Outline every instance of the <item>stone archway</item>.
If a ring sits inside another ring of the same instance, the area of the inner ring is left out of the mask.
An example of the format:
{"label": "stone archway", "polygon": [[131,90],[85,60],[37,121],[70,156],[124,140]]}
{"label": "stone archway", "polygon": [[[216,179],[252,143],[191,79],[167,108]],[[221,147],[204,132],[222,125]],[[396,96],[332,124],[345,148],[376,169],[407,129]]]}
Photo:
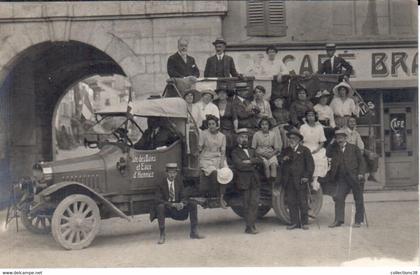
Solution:
{"label": "stone archway", "polygon": [[26,49],[7,66],[7,73],[3,77],[3,81],[0,85],[0,152],[0,195],[0,202],[6,202],[8,191],[12,182],[24,176],[31,176],[32,165],[37,161],[44,160],[48,161],[52,159],[52,120],[56,104],[69,87],[80,80],[93,75],[107,75],[118,74],[126,76],[126,74],[118,63],[106,53],[88,44],[76,41],[58,42],[49,41],[37,44]]}

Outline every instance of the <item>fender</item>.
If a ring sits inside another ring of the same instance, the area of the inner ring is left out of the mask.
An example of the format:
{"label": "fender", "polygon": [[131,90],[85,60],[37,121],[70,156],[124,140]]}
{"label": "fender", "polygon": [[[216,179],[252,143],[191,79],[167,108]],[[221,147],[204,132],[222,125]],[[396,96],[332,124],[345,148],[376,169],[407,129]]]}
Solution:
{"label": "fender", "polygon": [[100,201],[115,214],[119,217],[123,218],[129,221],[132,219],[126,215],[112,203],[104,197],[92,189],[78,182],[65,181],[53,185],[48,187],[37,194],[38,196],[43,197],[47,197],[60,190],[61,190],[66,187],[72,186],[76,186],[88,191],[98,200]]}

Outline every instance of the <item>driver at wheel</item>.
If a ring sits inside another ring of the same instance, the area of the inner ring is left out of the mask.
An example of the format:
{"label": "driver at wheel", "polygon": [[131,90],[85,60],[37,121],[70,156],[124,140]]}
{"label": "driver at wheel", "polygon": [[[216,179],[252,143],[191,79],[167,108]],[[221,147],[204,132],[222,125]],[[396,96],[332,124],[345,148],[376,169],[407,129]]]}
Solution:
{"label": "driver at wheel", "polygon": [[138,142],[134,146],[135,149],[140,150],[153,150],[157,148],[165,146],[169,146],[179,139],[179,137],[177,134],[164,124],[162,119],[158,117],[148,117],[147,123],[148,127]]}

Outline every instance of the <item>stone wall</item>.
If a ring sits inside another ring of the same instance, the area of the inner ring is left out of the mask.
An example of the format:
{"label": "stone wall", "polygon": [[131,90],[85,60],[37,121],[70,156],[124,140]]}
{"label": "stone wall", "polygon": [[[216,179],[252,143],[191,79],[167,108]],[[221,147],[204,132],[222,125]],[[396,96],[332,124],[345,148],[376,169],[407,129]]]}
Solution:
{"label": "stone wall", "polygon": [[[53,61],[43,67],[46,71],[41,70],[30,72],[31,67],[44,58],[39,50],[47,43],[54,42],[72,43],[76,41],[95,48],[103,53],[120,67],[130,82],[137,100],[152,94],[161,94],[165,86],[167,77],[166,64],[168,56],[177,51],[177,41],[180,36],[186,37],[190,42],[190,54],[195,57],[202,74],[206,59],[214,50],[211,42],[222,33],[222,17],[227,13],[227,1],[134,1],[118,2],[74,2],[0,3],[0,96],[1,101],[0,120],[0,194],[6,194],[11,181],[31,173],[31,167],[34,162],[52,155],[52,118],[55,105],[66,89],[50,77],[71,76],[71,81],[77,81],[90,76],[95,70],[82,72],[75,70],[80,64],[69,61],[69,65]],[[95,60],[96,70],[101,60]],[[0,197],[0,204],[5,201],[5,197]],[[58,70],[50,70],[56,66]]]}

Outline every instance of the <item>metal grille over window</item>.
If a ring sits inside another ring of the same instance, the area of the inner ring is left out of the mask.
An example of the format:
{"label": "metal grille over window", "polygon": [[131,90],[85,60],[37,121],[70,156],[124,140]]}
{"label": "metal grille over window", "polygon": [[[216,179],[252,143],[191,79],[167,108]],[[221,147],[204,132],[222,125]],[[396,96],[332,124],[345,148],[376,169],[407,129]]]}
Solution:
{"label": "metal grille over window", "polygon": [[286,13],[285,0],[256,1],[248,1],[247,10],[247,34],[250,36],[286,36],[287,27],[286,22]]}

